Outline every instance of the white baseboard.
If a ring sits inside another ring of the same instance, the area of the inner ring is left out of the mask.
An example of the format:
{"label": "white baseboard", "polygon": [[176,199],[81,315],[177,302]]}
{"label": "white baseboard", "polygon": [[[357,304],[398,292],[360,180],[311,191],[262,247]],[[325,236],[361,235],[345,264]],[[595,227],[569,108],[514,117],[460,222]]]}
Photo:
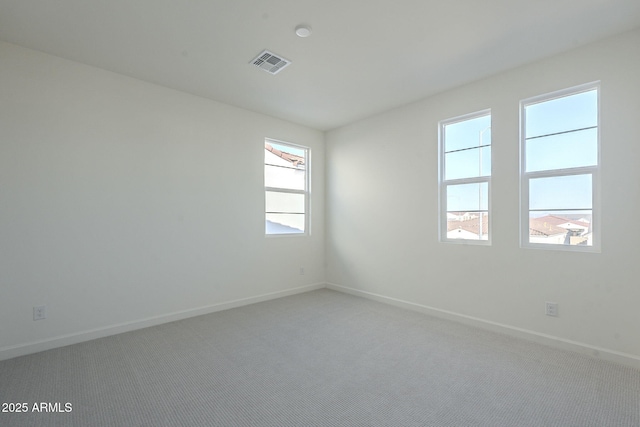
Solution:
{"label": "white baseboard", "polygon": [[170,322],[238,307],[324,288],[325,283],[320,283],[259,295],[211,305],[152,317],[74,333],[55,337],[33,342],[0,348],[0,360],[4,360],[25,355],[87,341]]}
{"label": "white baseboard", "polygon": [[113,335],[192,317],[229,309],[315,290],[325,288],[365,298],[465,324],[562,349],[640,369],[640,357],[630,354],[594,346],[528,330],[436,308],[331,283],[315,284],[206,306],[94,329],[55,337],[33,342],[0,348],[0,360],[3,360]]}
{"label": "white baseboard", "polygon": [[414,303],[365,291],[330,283],[327,283],[326,288],[392,305],[449,320],[527,340],[559,349],[571,351],[592,357],[629,366],[636,369],[640,369],[640,357],[630,354],[595,346],[529,330],[461,314],[424,305]]}

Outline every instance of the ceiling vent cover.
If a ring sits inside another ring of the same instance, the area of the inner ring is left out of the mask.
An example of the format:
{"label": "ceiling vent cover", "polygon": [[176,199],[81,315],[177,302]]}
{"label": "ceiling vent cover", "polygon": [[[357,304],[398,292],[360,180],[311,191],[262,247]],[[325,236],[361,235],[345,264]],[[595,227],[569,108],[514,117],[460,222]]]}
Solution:
{"label": "ceiling vent cover", "polygon": [[251,61],[251,64],[271,74],[276,74],[286,67],[291,64],[291,61],[285,59],[280,56],[266,50],[265,50],[256,57],[256,58]]}

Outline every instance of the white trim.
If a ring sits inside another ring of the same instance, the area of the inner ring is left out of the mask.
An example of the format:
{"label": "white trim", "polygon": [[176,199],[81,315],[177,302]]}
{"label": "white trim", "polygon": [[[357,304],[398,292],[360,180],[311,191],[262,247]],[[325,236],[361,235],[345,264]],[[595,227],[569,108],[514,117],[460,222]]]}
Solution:
{"label": "white trim", "polygon": [[202,315],[270,300],[325,288],[324,282],[285,290],[214,304],[197,308],[179,311],[99,328],[87,330],[23,344],[8,346],[0,348],[0,361],[16,357],[52,349],[118,334],[166,323]]}
{"label": "white trim", "polygon": [[530,341],[555,348],[570,351],[591,357],[628,366],[640,370],[640,356],[595,346],[551,335],[533,331],[454,312],[369,292],[327,282],[326,288],[340,292],[362,297],[402,308],[411,310],[491,331]]}
{"label": "white trim", "polygon": [[527,98],[521,101],[521,104],[524,103],[528,105],[532,105],[538,103],[573,95],[589,91],[595,89],[599,90],[601,82],[598,80],[554,91],[549,92]]}

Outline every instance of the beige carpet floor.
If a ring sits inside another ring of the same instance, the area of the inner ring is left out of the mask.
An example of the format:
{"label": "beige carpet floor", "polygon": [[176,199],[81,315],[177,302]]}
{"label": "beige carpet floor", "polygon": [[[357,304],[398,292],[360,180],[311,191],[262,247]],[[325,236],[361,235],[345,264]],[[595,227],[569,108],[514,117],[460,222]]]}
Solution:
{"label": "beige carpet floor", "polygon": [[[315,291],[175,322],[0,362],[0,403],[28,403],[28,413],[0,413],[0,426],[87,426],[443,426],[640,426],[640,371],[626,367],[504,336],[329,290]],[[69,402],[72,412],[32,412],[33,404],[47,403],[48,409],[64,409]]]}

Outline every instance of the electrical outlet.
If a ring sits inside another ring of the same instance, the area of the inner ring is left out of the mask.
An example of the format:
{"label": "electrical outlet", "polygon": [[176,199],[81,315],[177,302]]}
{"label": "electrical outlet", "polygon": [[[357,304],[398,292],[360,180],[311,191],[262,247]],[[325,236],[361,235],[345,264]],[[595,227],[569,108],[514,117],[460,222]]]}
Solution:
{"label": "electrical outlet", "polygon": [[548,316],[558,317],[558,304],[553,302],[546,302],[545,305],[545,314]]}
{"label": "electrical outlet", "polygon": [[46,319],[46,306],[35,306],[37,307],[33,307],[33,321]]}

